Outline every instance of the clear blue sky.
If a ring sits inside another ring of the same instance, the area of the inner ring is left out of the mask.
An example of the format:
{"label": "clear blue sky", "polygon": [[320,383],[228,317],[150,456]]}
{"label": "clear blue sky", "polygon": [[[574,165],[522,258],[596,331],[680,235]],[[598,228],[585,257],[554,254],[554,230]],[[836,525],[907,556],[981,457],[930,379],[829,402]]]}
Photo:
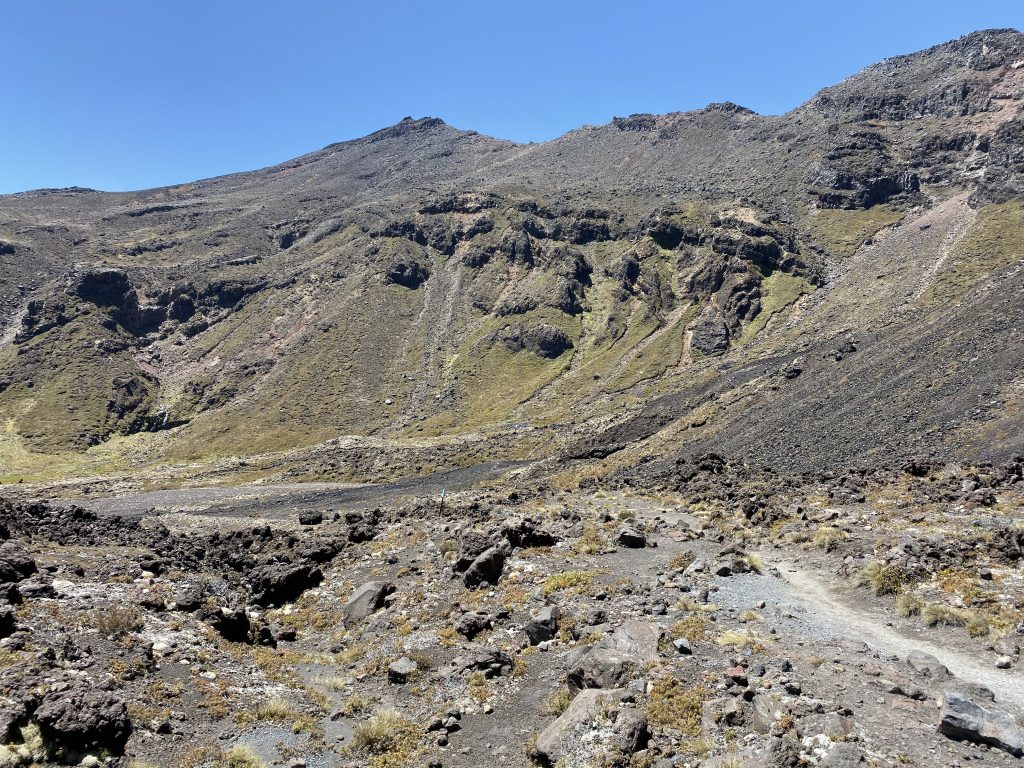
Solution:
{"label": "clear blue sky", "polygon": [[607,123],[614,115],[694,109],[713,101],[732,100],[764,113],[781,113],[808,99],[814,92],[882,58],[923,48],[983,27],[1024,27],[1022,0],[860,0],[850,3],[752,0],[510,1],[331,2],[245,0],[13,0],[1,4],[2,56],[0,74],[0,193],[50,186],[80,185],[109,190],[139,189],[261,167],[395,123],[404,116],[438,116],[457,127],[521,141],[546,141],[584,123]]}

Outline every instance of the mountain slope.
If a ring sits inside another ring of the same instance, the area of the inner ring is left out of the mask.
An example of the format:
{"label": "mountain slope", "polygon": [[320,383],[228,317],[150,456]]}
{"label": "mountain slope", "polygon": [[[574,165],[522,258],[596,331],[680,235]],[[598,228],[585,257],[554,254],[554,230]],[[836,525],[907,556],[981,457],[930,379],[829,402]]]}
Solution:
{"label": "mountain slope", "polygon": [[[412,120],[268,169],[156,190],[119,194],[79,190],[41,191],[0,198],[0,420],[0,476],[71,473],[119,466],[284,451],[349,435],[398,452],[461,437],[482,447],[466,456],[621,456],[622,460],[714,450],[796,468],[891,462],[915,453],[992,458],[1020,450],[1022,288],[1024,35],[995,29],[870,67],[784,116],[760,116],[731,103],[665,116],[636,115],[536,145],[518,145],[451,128],[437,119]],[[329,443],[309,473],[357,477],[362,470],[334,458]]]}

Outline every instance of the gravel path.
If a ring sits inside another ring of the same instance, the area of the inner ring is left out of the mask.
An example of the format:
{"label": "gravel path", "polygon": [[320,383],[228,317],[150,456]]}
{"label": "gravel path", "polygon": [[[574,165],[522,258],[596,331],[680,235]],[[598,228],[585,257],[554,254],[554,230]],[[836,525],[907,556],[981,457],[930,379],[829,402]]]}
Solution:
{"label": "gravel path", "polygon": [[495,479],[528,462],[489,462],[424,476],[407,477],[385,484],[302,483],[270,485],[222,486],[170,489],[102,498],[83,498],[69,500],[102,514],[142,515],[157,512],[200,512],[223,516],[250,516],[266,519],[279,518],[302,509],[343,509],[384,504],[405,496],[439,494],[441,490],[454,491],[467,489],[479,483]]}
{"label": "gravel path", "polygon": [[778,568],[781,578],[766,575],[746,574],[717,579],[719,590],[712,599],[719,607],[748,609],[763,600],[772,612],[770,621],[782,635],[798,639],[828,641],[843,640],[862,641],[878,653],[905,659],[911,651],[917,650],[933,655],[960,680],[985,686],[995,693],[998,705],[1020,716],[1024,714],[1024,681],[1019,670],[1000,670],[993,667],[991,656],[981,651],[953,647],[940,641],[944,631],[926,628],[916,622],[902,621],[888,613],[882,605],[871,605],[855,599],[834,585],[835,577],[793,559],[779,558],[772,560],[764,556],[765,566]]}

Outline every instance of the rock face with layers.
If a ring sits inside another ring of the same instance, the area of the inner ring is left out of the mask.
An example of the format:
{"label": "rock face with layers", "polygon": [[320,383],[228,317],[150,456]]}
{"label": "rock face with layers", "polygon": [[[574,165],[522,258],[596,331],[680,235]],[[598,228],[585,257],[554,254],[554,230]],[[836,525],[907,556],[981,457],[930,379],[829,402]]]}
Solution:
{"label": "rock face with layers", "polygon": [[945,690],[942,695],[938,732],[951,738],[989,745],[1005,751],[1017,757],[1024,755],[1024,735],[1013,717],[997,709],[983,707],[959,691]]}

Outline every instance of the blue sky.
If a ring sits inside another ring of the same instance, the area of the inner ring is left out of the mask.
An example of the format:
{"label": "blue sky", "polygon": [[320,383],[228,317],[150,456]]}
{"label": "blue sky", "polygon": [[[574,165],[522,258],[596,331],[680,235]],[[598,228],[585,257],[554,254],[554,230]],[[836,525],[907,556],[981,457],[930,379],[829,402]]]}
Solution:
{"label": "blue sky", "polygon": [[147,188],[269,165],[337,141],[360,136],[409,116],[437,115],[457,127],[521,141],[546,141],[584,123],[607,123],[614,115],[694,109],[713,101],[732,100],[763,113],[782,113],[808,99],[814,92],[882,58],[923,48],[983,27],[1024,27],[1024,5],[1018,0],[894,0],[845,3],[764,0],[585,2],[463,2],[449,1],[349,3],[304,1],[160,0],[25,0],[0,4],[3,43],[0,76],[0,194],[39,187],[79,185],[111,190]]}

